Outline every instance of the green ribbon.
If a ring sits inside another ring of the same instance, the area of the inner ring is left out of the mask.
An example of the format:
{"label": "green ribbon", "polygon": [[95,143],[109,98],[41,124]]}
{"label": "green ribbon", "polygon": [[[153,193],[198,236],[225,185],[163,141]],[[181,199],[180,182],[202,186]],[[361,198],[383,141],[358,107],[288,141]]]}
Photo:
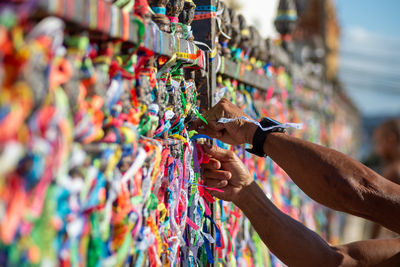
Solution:
{"label": "green ribbon", "polygon": [[184,110],[186,109],[187,103],[186,98],[182,91],[183,90],[180,90],[181,96],[182,105]]}
{"label": "green ribbon", "polygon": [[134,50],[135,50],[140,47],[140,46],[143,42],[145,34],[146,29],[144,23],[138,18],[134,16],[133,21],[133,22],[137,24],[138,28],[138,42],[134,48]]}
{"label": "green ribbon", "polygon": [[208,123],[204,117],[200,114],[196,108],[194,108],[194,111],[197,117],[203,121],[207,126],[208,124]]}
{"label": "green ribbon", "polygon": [[145,135],[151,128],[152,124],[152,120],[149,117],[145,117],[147,118],[141,120],[138,126],[140,136],[141,135]]}

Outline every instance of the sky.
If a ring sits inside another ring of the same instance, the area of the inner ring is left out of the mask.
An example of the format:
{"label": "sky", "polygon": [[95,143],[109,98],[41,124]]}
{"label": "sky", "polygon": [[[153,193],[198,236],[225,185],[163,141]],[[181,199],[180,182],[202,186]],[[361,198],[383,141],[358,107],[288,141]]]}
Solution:
{"label": "sky", "polygon": [[343,83],[348,93],[365,117],[374,116],[389,116],[400,115],[400,20],[399,16],[400,6],[400,0],[386,0],[382,1],[366,0],[336,0],[337,10],[341,27],[340,56],[340,63],[339,76]]}
{"label": "sky", "polygon": [[[339,22],[341,27],[341,40],[339,77],[342,81],[348,94],[359,109],[364,117],[377,116],[387,116],[400,115],[400,0],[331,0],[336,3]],[[251,25],[256,25],[263,37],[276,37],[277,35],[273,25],[273,21],[276,15],[278,0],[236,0],[242,7],[241,11]]]}

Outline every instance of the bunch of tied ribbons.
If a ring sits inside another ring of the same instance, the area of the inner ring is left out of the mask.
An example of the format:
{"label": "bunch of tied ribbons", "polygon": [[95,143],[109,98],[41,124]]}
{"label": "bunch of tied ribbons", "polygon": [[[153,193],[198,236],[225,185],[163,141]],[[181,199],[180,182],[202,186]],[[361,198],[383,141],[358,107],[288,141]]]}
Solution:
{"label": "bunch of tied ribbons", "polygon": [[[216,142],[220,147],[233,150],[243,161],[252,174],[254,174],[254,178],[268,196],[282,211],[303,223],[320,234],[327,238],[327,209],[309,199],[270,158],[260,158],[245,152],[244,147],[230,146],[220,142]],[[266,116],[285,122],[294,121],[306,114],[306,108],[291,104],[290,97],[295,87],[299,90],[303,90],[298,83],[294,83],[284,71],[282,69],[274,75],[276,81],[273,86],[266,91],[262,91],[243,85],[234,80],[217,78],[216,102],[224,97],[237,105],[249,116],[256,120]],[[224,202],[219,200],[216,209],[216,222],[220,225],[221,247],[217,248],[218,259],[225,266],[284,266],[265,246],[248,221],[237,207],[230,203]],[[304,130],[302,138],[315,142],[320,142],[323,138],[324,132],[319,130],[324,127],[329,127],[320,113],[316,112],[307,118],[306,123],[308,127],[306,131],[316,133],[311,135],[304,135]]]}
{"label": "bunch of tied ribbons", "polygon": [[187,131],[185,124],[200,116],[197,109],[196,88],[194,80],[185,80],[182,74],[190,68],[175,58],[168,59],[119,41],[95,40],[89,33],[67,34],[62,21],[51,16],[34,25],[19,22],[16,14],[7,12],[0,21],[0,84],[0,166],[0,266],[7,266],[121,266],[127,264],[137,266],[205,266],[213,261],[212,244],[221,245],[221,236],[211,237],[211,227],[218,227],[211,217],[210,203],[214,201],[199,178],[199,164],[208,161],[197,142],[201,137]]}

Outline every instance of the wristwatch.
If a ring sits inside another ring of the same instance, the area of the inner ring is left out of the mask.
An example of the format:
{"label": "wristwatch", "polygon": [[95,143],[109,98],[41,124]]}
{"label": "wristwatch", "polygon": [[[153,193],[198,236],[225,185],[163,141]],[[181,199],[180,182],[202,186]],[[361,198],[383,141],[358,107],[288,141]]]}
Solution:
{"label": "wristwatch", "polygon": [[[277,127],[264,131],[259,127],[258,127],[253,137],[252,144],[252,148],[250,149],[246,149],[247,152],[251,153],[260,157],[265,157],[267,156],[264,151],[263,148],[265,140],[268,134],[272,132],[279,132],[283,133],[285,132],[285,128],[279,127]],[[270,118],[266,117],[260,120],[262,121],[258,122],[260,123],[261,127],[265,128],[273,126],[280,125],[281,123]]]}

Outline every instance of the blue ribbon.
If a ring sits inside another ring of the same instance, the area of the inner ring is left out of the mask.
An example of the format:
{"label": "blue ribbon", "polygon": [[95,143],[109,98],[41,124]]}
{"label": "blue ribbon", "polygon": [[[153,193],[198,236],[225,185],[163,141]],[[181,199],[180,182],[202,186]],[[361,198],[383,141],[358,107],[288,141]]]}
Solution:
{"label": "blue ribbon", "polygon": [[[213,264],[214,262],[214,260],[210,245],[210,243],[207,238],[204,238],[204,244],[203,244],[205,248],[207,257],[208,259],[209,264]],[[203,232],[207,233],[208,235],[207,226],[206,228],[206,223],[204,223],[203,226]]]}
{"label": "blue ribbon", "polygon": [[94,188],[90,191],[88,198],[87,196],[87,201],[84,203],[83,208],[85,210],[92,208],[99,204],[99,193],[100,189],[105,188],[106,184],[106,181],[104,175],[100,172],[98,172],[98,174]]}
{"label": "blue ribbon", "polygon": [[216,6],[208,5],[203,5],[201,6],[196,6],[195,10],[198,11],[203,11],[216,12],[217,10]]}
{"label": "blue ribbon", "polygon": [[223,200],[219,200],[219,203],[221,211],[221,222],[225,222],[227,219],[226,214],[224,212],[223,204]]}
{"label": "blue ribbon", "polygon": [[157,7],[151,7],[151,8],[155,14],[165,15],[166,13],[166,8],[164,7],[159,7],[155,6]]}
{"label": "blue ribbon", "polygon": [[163,132],[169,131],[169,130],[171,126],[171,122],[170,121],[166,121],[168,122],[165,122],[163,131],[156,135],[154,136],[159,137],[160,137],[165,133]]}
{"label": "blue ribbon", "polygon": [[210,216],[206,215],[205,214],[205,218],[209,219],[214,226],[216,234],[216,247],[218,248],[222,247],[221,240],[221,232],[214,221]]}
{"label": "blue ribbon", "polygon": [[193,141],[203,138],[211,140],[213,140],[212,138],[206,135],[202,134],[196,134],[198,135],[194,135],[189,139],[192,141]]}
{"label": "blue ribbon", "polygon": [[282,15],[277,16],[275,20],[278,21],[287,21],[287,20],[291,21],[295,21],[297,20],[297,16],[295,15],[282,14]]}

